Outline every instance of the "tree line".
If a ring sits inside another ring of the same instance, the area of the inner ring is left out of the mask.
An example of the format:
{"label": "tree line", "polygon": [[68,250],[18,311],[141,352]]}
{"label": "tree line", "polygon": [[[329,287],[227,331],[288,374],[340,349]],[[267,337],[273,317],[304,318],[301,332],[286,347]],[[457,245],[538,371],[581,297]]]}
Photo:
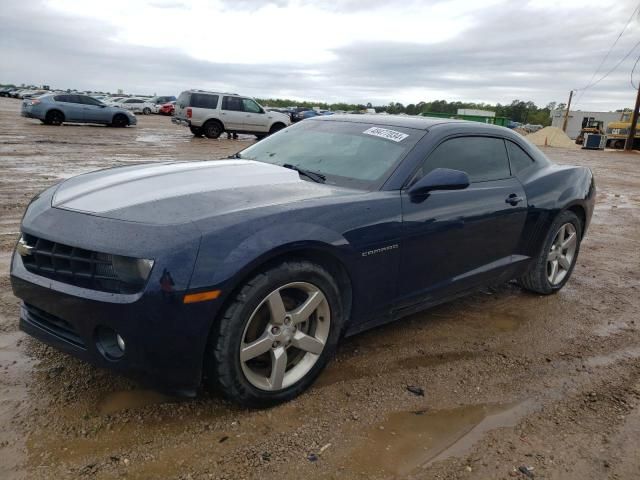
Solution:
{"label": "tree line", "polygon": [[378,114],[384,112],[391,114],[397,114],[404,113],[410,115],[415,115],[427,112],[456,114],[458,109],[473,109],[493,111],[498,117],[504,117],[517,122],[535,124],[546,126],[551,124],[550,111],[558,108],[562,109],[567,106],[563,103],[552,102],[544,107],[539,107],[530,101],[514,100],[509,104],[504,105],[499,103],[494,105],[485,103],[461,102],[449,102],[441,100],[404,105],[398,102],[392,102],[387,105],[358,104],[336,103],[332,104],[321,102],[298,101],[287,99],[257,99],[261,104],[270,106],[283,108],[293,106],[312,108],[317,107],[328,110],[355,111],[362,111],[368,108],[374,108]]}

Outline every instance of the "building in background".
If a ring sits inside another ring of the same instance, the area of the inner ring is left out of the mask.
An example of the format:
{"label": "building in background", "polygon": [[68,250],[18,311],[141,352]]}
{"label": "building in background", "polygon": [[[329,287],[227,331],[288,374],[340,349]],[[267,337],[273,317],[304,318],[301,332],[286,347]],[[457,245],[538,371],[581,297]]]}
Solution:
{"label": "building in background", "polygon": [[[590,121],[602,121],[605,132],[608,122],[616,122],[622,120],[623,112],[602,112],[580,111],[569,111],[566,134],[572,139],[576,138],[583,127]],[[550,112],[552,121],[551,126],[562,129],[564,120],[565,110],[556,109]]]}

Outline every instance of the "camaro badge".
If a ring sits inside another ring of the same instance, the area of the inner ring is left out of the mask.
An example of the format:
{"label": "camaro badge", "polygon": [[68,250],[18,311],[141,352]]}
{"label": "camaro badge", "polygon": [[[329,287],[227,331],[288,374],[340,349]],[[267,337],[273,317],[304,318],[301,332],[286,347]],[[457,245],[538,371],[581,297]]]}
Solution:
{"label": "camaro badge", "polygon": [[381,253],[399,248],[399,244],[394,244],[388,246],[367,251],[360,253],[364,257]]}
{"label": "camaro badge", "polygon": [[28,245],[24,239],[25,238],[20,238],[16,248],[17,252],[23,257],[31,255],[34,248],[33,246]]}

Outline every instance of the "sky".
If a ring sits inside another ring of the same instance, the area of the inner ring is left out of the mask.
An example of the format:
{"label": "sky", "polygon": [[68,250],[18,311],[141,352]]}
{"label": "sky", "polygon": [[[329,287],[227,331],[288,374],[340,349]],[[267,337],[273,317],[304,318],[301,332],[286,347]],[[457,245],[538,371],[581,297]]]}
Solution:
{"label": "sky", "polygon": [[[604,111],[633,106],[636,96],[631,84],[631,72],[640,54],[640,20],[637,1],[581,0],[401,0],[315,0],[19,0],[3,0],[0,10],[0,83],[50,85],[55,88],[169,95],[191,88],[234,92],[255,97],[383,105],[393,101],[406,104],[435,100],[508,103],[515,99],[530,100],[540,106],[567,101],[569,91],[591,85],[620,62],[619,67],[594,86],[577,92],[573,100],[576,109]],[[623,34],[602,65],[604,57],[629,20]],[[640,64],[633,83],[640,81]]]}

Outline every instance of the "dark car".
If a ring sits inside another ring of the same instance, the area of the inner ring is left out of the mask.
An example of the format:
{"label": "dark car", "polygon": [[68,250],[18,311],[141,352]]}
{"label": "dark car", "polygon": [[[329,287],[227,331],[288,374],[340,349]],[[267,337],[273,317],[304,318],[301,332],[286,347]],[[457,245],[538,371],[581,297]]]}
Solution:
{"label": "dark car", "polygon": [[21,115],[24,117],[38,119],[43,123],[49,125],[60,125],[64,123],[86,123],[103,124],[118,127],[126,127],[137,123],[136,117],[129,111],[119,107],[106,105],[94,98],[87,95],[60,93],[58,94],[49,94],[31,99],[25,99],[22,104]]}
{"label": "dark car", "polygon": [[457,120],[365,115],[332,115],[306,120],[264,139],[227,160],[126,166],[80,175],[53,186],[32,199],[21,224],[22,235],[12,259],[11,280],[14,293],[22,300],[20,328],[50,345],[95,364],[135,376],[163,388],[194,395],[201,383],[246,406],[267,406],[290,399],[311,385],[335,350],[339,339],[452,299],[486,285],[517,279],[524,288],[542,295],[557,292],[569,280],[593,212],[596,188],[589,168],[555,165],[521,136],[505,128]]}
{"label": "dark car", "polygon": [[150,99],[146,100],[150,103],[158,105],[162,105],[171,102],[175,102],[177,97],[173,96],[155,96]]}

